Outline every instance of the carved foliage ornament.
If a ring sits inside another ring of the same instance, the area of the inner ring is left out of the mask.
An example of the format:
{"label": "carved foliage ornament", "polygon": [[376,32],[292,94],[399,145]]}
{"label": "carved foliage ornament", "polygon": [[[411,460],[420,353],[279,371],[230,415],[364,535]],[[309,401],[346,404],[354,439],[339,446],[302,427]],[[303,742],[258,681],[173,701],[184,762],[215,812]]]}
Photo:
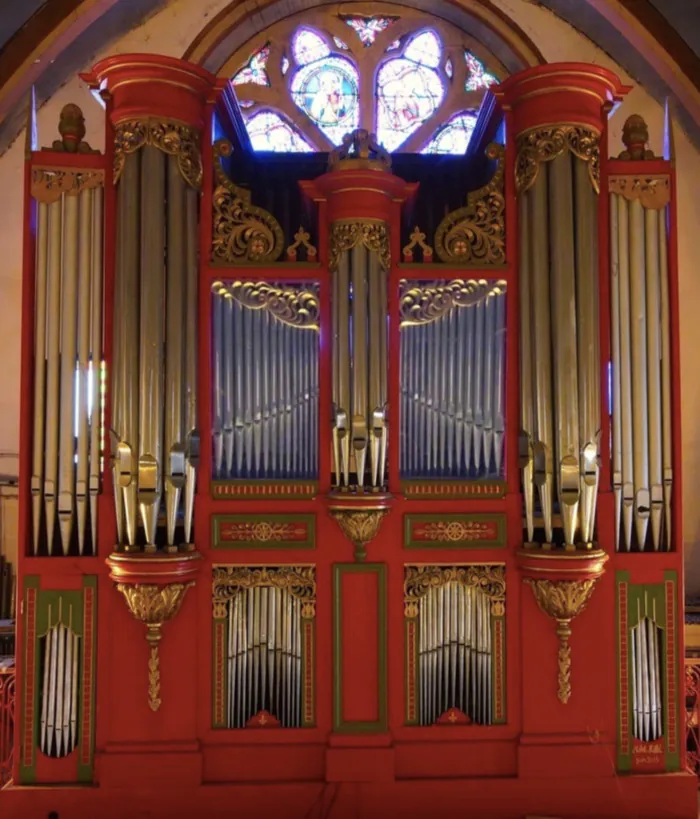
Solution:
{"label": "carved foliage ornament", "polygon": [[517,142],[516,173],[516,188],[521,195],[535,183],[541,163],[551,161],[568,151],[584,162],[588,163],[588,175],[595,192],[600,193],[600,161],[599,150],[600,136],[598,132],[589,127],[580,125],[558,125],[532,129],[520,135]]}
{"label": "carved foliage ornament", "polygon": [[71,195],[78,195],[84,190],[102,187],[104,183],[104,174],[103,170],[55,168],[36,165],[32,167],[31,195],[38,202],[48,204],[59,200],[62,194]]}
{"label": "carved foliage ornament", "polygon": [[481,302],[491,295],[499,295],[505,292],[506,282],[501,280],[494,282],[483,280],[464,280],[460,279],[451,281],[445,285],[429,286],[422,287],[404,279],[400,284],[400,298],[399,313],[402,326],[427,324],[443,317],[454,307],[471,307]]}
{"label": "carved foliage ornament", "polygon": [[629,201],[639,200],[644,208],[658,210],[667,206],[670,201],[670,179],[667,174],[638,176],[624,175],[610,175],[609,180],[609,191],[622,196]]}
{"label": "carved foliage ornament", "polygon": [[367,557],[366,545],[377,536],[384,516],[389,512],[389,508],[379,507],[372,509],[331,509],[331,514],[338,523],[343,533],[353,544],[355,548],[355,557],[357,561],[362,561]]}
{"label": "carved foliage ornament", "polygon": [[282,229],[274,217],[264,209],[252,205],[250,192],[234,184],[224,170],[221,160],[231,154],[232,146],[227,140],[219,140],[214,145],[214,165],[217,184],[213,194],[213,231],[212,260],[232,264],[245,264],[251,262],[275,262],[283,252],[284,238]]}
{"label": "carved foliage ornament", "polygon": [[504,182],[505,150],[503,146],[494,143],[488,146],[486,153],[489,158],[497,161],[496,171],[490,182],[478,190],[469,193],[466,206],[449,213],[438,226],[435,236],[435,247],[438,257],[444,262],[480,264],[505,264],[505,215]]}
{"label": "carved foliage ornament", "polygon": [[271,587],[285,590],[293,597],[301,601],[301,616],[305,619],[315,618],[316,584],[314,567],[260,567],[256,568],[236,566],[219,566],[214,568],[214,574],[212,587],[213,597],[213,615],[215,619],[222,619],[226,617],[228,602],[242,591],[258,587]]}
{"label": "carved foliage ornament", "polygon": [[451,582],[457,582],[467,587],[478,589],[491,600],[491,611],[494,616],[503,616],[506,590],[505,575],[505,567],[501,565],[482,565],[478,566],[456,566],[450,567],[428,566],[408,566],[405,571],[404,588],[405,616],[409,618],[418,617],[420,600],[433,588],[439,588]]}
{"label": "carved foliage ornament", "polygon": [[388,270],[390,266],[390,252],[388,231],[385,223],[377,221],[341,221],[333,223],[330,239],[330,270],[336,270],[342,253],[350,250],[358,245],[362,245],[372,252],[376,252],[384,269]]}
{"label": "carved foliage ornament", "polygon": [[200,147],[200,137],[198,131],[180,122],[155,118],[150,118],[143,120],[130,120],[119,123],[115,130],[114,157],[114,179],[115,185],[123,170],[127,155],[134,153],[146,146],[152,146],[169,155],[176,156],[181,175],[190,186],[196,189],[200,189],[203,175]]}
{"label": "carved foliage ornament", "polygon": [[282,323],[301,329],[318,330],[320,307],[317,294],[303,288],[289,287],[282,289],[263,282],[247,282],[237,281],[228,286],[221,282],[215,282],[212,286],[212,290],[220,295],[228,294],[242,305],[250,309],[266,309]]}

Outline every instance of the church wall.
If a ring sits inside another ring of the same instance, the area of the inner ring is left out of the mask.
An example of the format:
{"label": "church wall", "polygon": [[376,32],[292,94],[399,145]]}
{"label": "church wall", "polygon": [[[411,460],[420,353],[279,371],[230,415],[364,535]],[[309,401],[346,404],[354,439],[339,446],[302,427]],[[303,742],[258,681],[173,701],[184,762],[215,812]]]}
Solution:
{"label": "church wall", "polygon": [[[678,226],[680,287],[682,407],[683,430],[684,536],[686,547],[686,587],[690,593],[700,592],[700,505],[695,498],[695,482],[700,480],[700,369],[697,360],[700,343],[700,322],[694,313],[700,306],[700,278],[696,274],[696,237],[700,231],[700,200],[695,192],[700,184],[700,156],[684,133],[676,128],[675,149],[678,168]],[[21,269],[24,138],[23,134],[0,159],[0,189],[3,199],[0,223],[0,390],[0,473],[16,473],[19,440]],[[215,0],[205,3],[192,0],[177,0],[84,66],[87,70],[96,60],[114,53],[147,52],[181,56],[197,32],[228,4],[228,0]],[[510,17],[530,36],[548,61],[576,61],[596,63],[616,71],[624,83],[635,84],[613,61],[584,36],[546,10],[522,0],[495,0],[494,4]],[[93,147],[103,149],[103,111],[77,77],[58,91],[38,112],[39,143],[48,146],[55,137],[60,109],[68,102],[78,103],[86,114],[87,139]],[[648,121],[652,148],[658,155],[662,152],[663,108],[640,87],[635,87],[611,119],[610,143],[614,150],[619,145],[622,125],[628,114],[639,113]],[[13,516],[6,516],[3,527],[3,543],[13,541]]]}

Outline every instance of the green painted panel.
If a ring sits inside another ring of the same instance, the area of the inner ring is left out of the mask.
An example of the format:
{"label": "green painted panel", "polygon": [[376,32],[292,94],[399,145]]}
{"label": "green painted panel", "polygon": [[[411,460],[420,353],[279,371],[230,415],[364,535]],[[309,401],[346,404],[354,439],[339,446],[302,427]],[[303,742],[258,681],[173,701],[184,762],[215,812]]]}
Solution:
{"label": "green painted panel", "polygon": [[405,514],[404,519],[404,544],[406,549],[495,548],[506,547],[506,515],[501,513],[475,514]]}
{"label": "green painted panel", "polygon": [[213,516],[212,535],[212,548],[217,550],[238,549],[315,549],[316,531],[316,520],[314,514],[233,514]]}

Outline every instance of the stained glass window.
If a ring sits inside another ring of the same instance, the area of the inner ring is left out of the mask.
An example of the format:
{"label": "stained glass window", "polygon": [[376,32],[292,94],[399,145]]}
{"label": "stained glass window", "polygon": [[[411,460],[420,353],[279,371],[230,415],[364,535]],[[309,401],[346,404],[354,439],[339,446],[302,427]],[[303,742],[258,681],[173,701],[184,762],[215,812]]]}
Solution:
{"label": "stained glass window", "polygon": [[283,76],[286,75],[287,72],[290,66],[290,62],[288,58],[284,55],[281,60],[281,72]]}
{"label": "stained glass window", "polygon": [[445,72],[450,79],[452,79],[453,75],[453,65],[451,59],[448,58],[445,64]]}
{"label": "stained glass window", "polygon": [[343,50],[348,50],[348,45],[340,38],[336,36],[333,37],[333,38],[335,45],[339,48]]}
{"label": "stained glass window", "polygon": [[361,41],[365,47],[371,46],[375,41],[377,34],[387,29],[398,18],[392,17],[343,17],[344,21],[356,31]]}
{"label": "stained glass window", "polygon": [[257,151],[287,152],[291,153],[302,152],[312,152],[313,149],[310,144],[276,113],[269,111],[253,114],[247,122],[247,128],[253,148]]}
{"label": "stained glass window", "polygon": [[476,58],[471,52],[465,50],[465,56],[468,72],[468,76],[465,87],[466,91],[473,91],[487,88],[498,82],[497,78],[493,75],[486,72],[483,63]]}
{"label": "stained glass window", "polygon": [[411,40],[407,46],[404,53],[405,58],[426,66],[436,69],[440,62],[442,50],[441,44],[436,34],[431,31],[426,31]]}
{"label": "stained glass window", "polygon": [[352,63],[345,59],[337,57],[326,57],[310,62],[297,71],[292,80],[290,88],[294,101],[329,138],[336,145],[340,144],[344,135],[358,127],[359,120],[358,91],[358,74]]}
{"label": "stained glass window", "polygon": [[386,50],[387,52],[395,50],[399,48],[401,44],[401,39],[396,39],[398,40],[395,40],[388,46]]}
{"label": "stained glass window", "polygon": [[440,128],[436,134],[421,152],[425,154],[465,154],[474,129],[477,118],[476,113],[464,112],[452,118],[447,124]]}
{"label": "stained glass window", "polygon": [[267,61],[270,54],[270,46],[267,44],[252,55],[246,65],[235,74],[232,80],[234,85],[246,84],[249,83],[264,86],[270,86],[270,80],[266,68]]}
{"label": "stained glass window", "polygon": [[293,45],[293,52],[295,60],[299,66],[304,66],[328,56],[330,53],[330,49],[323,39],[317,34],[309,29],[302,28],[298,31],[294,38]]}

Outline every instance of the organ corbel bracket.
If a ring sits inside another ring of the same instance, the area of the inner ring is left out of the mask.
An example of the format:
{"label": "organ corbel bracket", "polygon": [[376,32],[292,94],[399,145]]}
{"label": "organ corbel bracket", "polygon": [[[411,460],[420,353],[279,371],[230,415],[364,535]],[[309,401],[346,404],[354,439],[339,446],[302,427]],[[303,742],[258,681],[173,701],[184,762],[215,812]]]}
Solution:
{"label": "organ corbel bracket", "polygon": [[600,136],[599,132],[587,126],[579,125],[549,125],[530,129],[519,135],[517,142],[516,169],[516,188],[519,194],[523,194],[535,183],[541,163],[551,161],[567,151],[588,164],[588,175],[595,192],[600,193]]}
{"label": "organ corbel bracket", "polygon": [[435,234],[435,249],[438,257],[442,262],[495,265],[505,263],[505,200],[504,196],[505,152],[504,146],[492,142],[486,149],[486,154],[489,159],[498,161],[496,170],[491,180],[483,187],[468,194],[467,205],[448,214],[439,225]]}
{"label": "organ corbel bracket", "polygon": [[250,192],[234,184],[228,177],[221,160],[231,154],[232,146],[227,140],[219,140],[213,145],[215,174],[217,184],[213,193],[213,226],[212,261],[231,264],[268,263],[277,261],[284,249],[284,235],[281,227],[273,215],[262,208],[252,205]]}
{"label": "organ corbel bracket", "polygon": [[77,196],[84,190],[98,188],[104,186],[104,174],[103,170],[52,167],[40,165],[32,165],[31,196],[39,203],[50,204],[59,200],[62,194]]}
{"label": "organ corbel bracket", "polygon": [[391,261],[388,229],[385,223],[377,220],[350,221],[340,220],[333,224],[330,237],[330,256],[329,269],[332,271],[337,269],[341,254],[359,245],[366,247],[369,251],[377,253],[382,267],[387,271],[390,267]]}
{"label": "organ corbel bracket", "polygon": [[159,644],[162,637],[162,628],[165,623],[173,619],[179,611],[187,592],[195,583],[190,582],[164,585],[117,583],[117,589],[123,596],[129,610],[134,617],[145,625],[147,630],[146,637],[150,650],[148,665],[148,705],[154,713],[159,710],[161,703],[159,660]]}
{"label": "organ corbel bracket", "polygon": [[156,118],[148,118],[122,121],[115,126],[113,177],[116,185],[123,170],[127,155],[134,153],[146,146],[150,145],[169,155],[177,157],[179,170],[184,180],[195,189],[200,189],[203,175],[200,145],[200,136],[197,130],[186,124],[175,120]]}
{"label": "organ corbel bracket", "polygon": [[329,511],[331,515],[337,522],[343,533],[353,544],[355,549],[354,557],[357,562],[363,562],[367,556],[367,544],[377,536],[383,520],[390,510],[387,499],[371,504],[355,504],[351,502],[330,506]]}
{"label": "organ corbel bracket", "polygon": [[609,192],[620,195],[629,201],[638,200],[645,209],[659,210],[667,206],[670,201],[670,178],[667,174],[639,175],[616,175],[609,176]]}
{"label": "organ corbel bracket", "polygon": [[315,569],[311,566],[251,567],[229,565],[214,567],[212,590],[213,616],[215,620],[225,619],[226,615],[227,603],[242,591],[258,587],[276,588],[286,591],[293,597],[301,602],[301,618],[307,620],[315,619],[316,589]]}

